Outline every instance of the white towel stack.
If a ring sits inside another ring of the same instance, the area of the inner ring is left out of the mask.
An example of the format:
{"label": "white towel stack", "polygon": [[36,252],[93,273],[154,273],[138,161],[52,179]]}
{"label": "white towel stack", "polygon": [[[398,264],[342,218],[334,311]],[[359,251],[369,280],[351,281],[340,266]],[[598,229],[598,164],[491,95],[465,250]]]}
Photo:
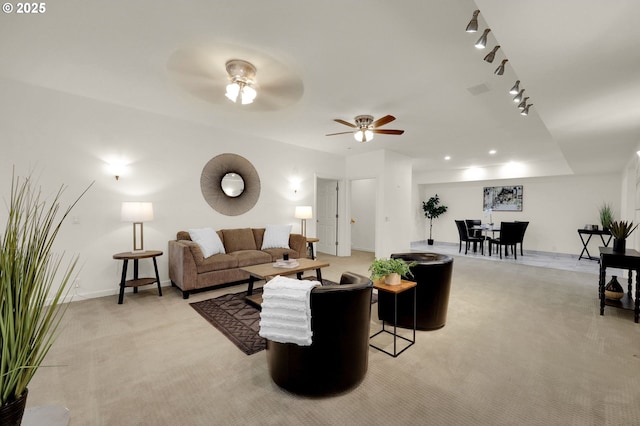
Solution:
{"label": "white towel stack", "polygon": [[312,342],[310,296],[312,288],[322,285],[319,281],[300,280],[288,278],[281,276],[277,276],[263,286],[263,299],[259,335],[270,340],[282,343],[293,343],[303,346],[309,346]]}

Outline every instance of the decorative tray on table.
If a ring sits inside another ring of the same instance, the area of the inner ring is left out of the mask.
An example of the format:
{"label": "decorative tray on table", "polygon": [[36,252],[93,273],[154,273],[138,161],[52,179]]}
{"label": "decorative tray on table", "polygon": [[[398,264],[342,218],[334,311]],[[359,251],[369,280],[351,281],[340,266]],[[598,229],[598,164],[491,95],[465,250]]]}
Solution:
{"label": "decorative tray on table", "polygon": [[274,264],[273,262],[273,267],[280,268],[294,268],[298,266],[299,266],[299,262],[295,259],[283,260],[285,259],[278,259]]}

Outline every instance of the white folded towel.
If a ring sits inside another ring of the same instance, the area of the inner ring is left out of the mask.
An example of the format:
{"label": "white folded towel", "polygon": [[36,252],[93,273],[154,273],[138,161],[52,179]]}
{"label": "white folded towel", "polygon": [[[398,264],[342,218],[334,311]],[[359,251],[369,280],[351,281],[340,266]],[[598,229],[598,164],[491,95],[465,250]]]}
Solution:
{"label": "white folded towel", "polygon": [[262,305],[259,335],[270,340],[282,343],[293,343],[303,346],[309,346],[312,342],[310,296],[312,288],[322,285],[319,281],[300,280],[277,276],[263,286],[263,301]]}

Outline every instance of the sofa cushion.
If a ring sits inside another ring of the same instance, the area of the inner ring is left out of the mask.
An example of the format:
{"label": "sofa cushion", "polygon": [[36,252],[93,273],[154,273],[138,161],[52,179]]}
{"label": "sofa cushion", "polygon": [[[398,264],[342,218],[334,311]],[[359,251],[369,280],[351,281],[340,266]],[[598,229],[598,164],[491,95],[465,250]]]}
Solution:
{"label": "sofa cushion", "polygon": [[253,233],[250,228],[242,228],[240,229],[226,229],[222,230],[224,248],[225,246],[226,253],[230,253],[242,250],[257,250]]}
{"label": "sofa cushion", "polygon": [[289,258],[291,259],[295,259],[299,258],[299,254],[296,250],[290,249],[276,248],[272,248],[274,249],[267,249],[262,251],[268,253],[272,256],[272,261],[274,262],[279,259],[283,259],[283,254],[289,254]]}
{"label": "sofa cushion", "polygon": [[238,250],[240,251],[231,252],[228,254],[238,260],[238,267],[250,266],[260,264],[268,263],[272,262],[272,256],[268,253],[262,251],[256,250]]}
{"label": "sofa cushion", "polygon": [[197,243],[201,249],[205,258],[207,258],[215,254],[225,254],[225,249],[217,233],[211,228],[197,228],[188,230],[191,240]]}
{"label": "sofa cushion", "polygon": [[218,271],[236,268],[238,267],[238,259],[230,255],[226,254],[216,254],[202,260],[201,262],[196,264],[197,273],[201,273],[213,271]]}
{"label": "sofa cushion", "polygon": [[292,225],[267,225],[264,232],[263,241],[261,248],[262,250],[266,249],[277,248],[289,248],[289,236],[291,231]]}

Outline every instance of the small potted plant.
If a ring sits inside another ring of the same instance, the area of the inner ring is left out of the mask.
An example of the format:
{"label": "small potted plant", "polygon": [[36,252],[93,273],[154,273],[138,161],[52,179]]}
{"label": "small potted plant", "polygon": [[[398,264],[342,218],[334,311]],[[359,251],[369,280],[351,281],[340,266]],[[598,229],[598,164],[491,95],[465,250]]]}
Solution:
{"label": "small potted plant", "polygon": [[447,211],[448,207],[440,204],[439,196],[436,194],[432,197],[426,202],[424,202],[422,207],[426,218],[429,219],[429,234],[428,245],[433,245],[432,232],[432,221]]}
{"label": "small potted plant", "polygon": [[373,263],[369,266],[369,271],[371,271],[371,279],[374,280],[384,279],[385,284],[392,285],[396,285],[400,284],[402,276],[409,277],[414,277],[410,269],[417,262],[408,263],[402,259],[375,259]]}
{"label": "small potted plant", "polygon": [[626,238],[636,229],[638,225],[633,226],[633,222],[621,221],[612,221],[610,224],[609,229],[614,239],[613,246],[613,252],[624,252],[626,248]]}
{"label": "small potted plant", "polygon": [[599,215],[601,224],[603,228],[603,230],[605,230],[609,229],[610,225],[613,220],[613,212],[611,206],[607,203],[603,203],[599,210]]}

